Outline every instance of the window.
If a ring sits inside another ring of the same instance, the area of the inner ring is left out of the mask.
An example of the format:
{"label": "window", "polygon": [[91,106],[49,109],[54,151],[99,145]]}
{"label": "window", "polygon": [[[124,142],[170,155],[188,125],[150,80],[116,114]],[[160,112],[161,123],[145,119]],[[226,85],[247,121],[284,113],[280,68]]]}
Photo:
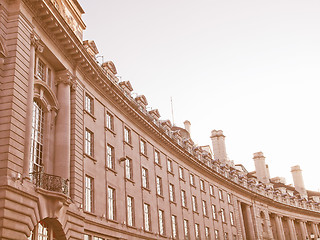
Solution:
{"label": "window", "polygon": [[180,179],[184,179],[184,175],[183,168],[181,167],[179,167],[179,177]]}
{"label": "window", "polygon": [[134,201],[133,197],[127,196],[127,222],[128,226],[133,226],[134,224]]}
{"label": "window", "polygon": [[91,236],[86,234],[84,234],[84,240],[91,240]]}
{"label": "window", "polygon": [[197,203],[196,196],[193,195],[192,198],[192,208],[194,212],[197,212]]}
{"label": "window", "polygon": [[94,104],[93,106],[94,101],[92,97],[90,95],[86,94],[85,95],[85,109],[88,113],[93,114],[94,112]]}
{"label": "window", "polygon": [[200,233],[199,224],[195,223],[195,236],[197,240],[200,239]]}
{"label": "window", "polygon": [[203,180],[200,180],[200,189],[201,191],[205,191],[205,187],[204,182]]}
{"label": "window", "polygon": [[184,233],[185,239],[189,239],[189,227],[188,220],[184,219]]}
{"label": "window", "polygon": [[221,200],[223,200],[223,193],[221,189],[219,189],[218,193],[220,201]]}
{"label": "window", "polygon": [[132,180],[132,160],[128,158],[126,158],[125,163],[125,170],[126,178]]}
{"label": "window", "polygon": [[104,238],[100,238],[100,237],[95,236],[94,235],[93,240],[104,240]]}
{"label": "window", "polygon": [[167,171],[171,173],[172,173],[173,170],[172,166],[172,162],[169,158],[167,161]]}
{"label": "window", "polygon": [[157,194],[161,196],[162,194],[162,180],[158,175],[156,178],[156,188]]}
{"label": "window", "polygon": [[186,201],[186,192],[183,190],[181,190],[181,195],[182,207],[186,207],[187,202]]}
{"label": "window", "polygon": [[207,216],[207,208],[206,201],[204,200],[202,200],[203,214],[205,216]]}
{"label": "window", "polygon": [[213,203],[212,205],[212,209],[213,219],[217,220],[217,212],[216,207]]}
{"label": "window", "polygon": [[218,240],[219,238],[219,232],[216,228],[214,232],[215,232],[215,239]]}
{"label": "window", "polygon": [[210,231],[209,227],[205,227],[205,238],[206,240],[210,240]]}
{"label": "window", "polygon": [[224,239],[227,240],[228,240],[228,233],[226,231],[224,234]]}
{"label": "window", "polygon": [[39,222],[37,226],[37,231],[38,229],[37,233],[38,237],[35,239],[40,240],[49,240],[49,231],[48,227],[46,227],[44,223],[40,222]]}
{"label": "window", "polygon": [[33,111],[32,124],[31,145],[31,149],[30,154],[31,156],[29,169],[30,173],[37,172],[41,172],[43,168],[43,150],[44,140],[43,136],[44,130],[44,113],[43,109],[41,105],[34,101],[33,104]]}
{"label": "window", "polygon": [[108,143],[107,148],[107,167],[110,169],[114,169],[114,148],[110,145]]}
{"label": "window", "polygon": [[154,160],[156,164],[160,164],[160,155],[159,151],[155,150],[154,153]]}
{"label": "window", "polygon": [[85,176],[85,211],[89,212],[93,212],[93,178],[89,177],[90,176]]}
{"label": "window", "polygon": [[89,131],[91,130],[86,129],[85,132],[85,154],[89,155],[89,156],[93,157],[93,145],[94,147],[93,143],[94,137],[93,132]]}
{"label": "window", "polygon": [[115,199],[115,190],[113,188],[109,187],[108,188],[108,219],[113,220],[115,220],[115,211],[116,207],[115,202],[116,204]]}
{"label": "window", "polygon": [[164,211],[159,209],[158,211],[159,223],[159,233],[160,235],[164,235]]}
{"label": "window", "polygon": [[114,127],[113,123],[114,119],[113,121],[113,115],[111,113],[107,112],[106,115],[106,126],[109,130],[113,130],[114,129],[113,125]]}
{"label": "window", "polygon": [[178,230],[177,223],[177,217],[173,215],[172,215],[171,219],[172,223],[172,237],[173,239],[177,239],[178,237],[178,233],[177,228]]}
{"label": "window", "polygon": [[233,240],[237,240],[237,235],[234,234],[233,236]]}
{"label": "window", "polygon": [[231,203],[231,199],[232,201],[231,196],[228,192],[227,197],[227,201],[230,205]]}
{"label": "window", "polygon": [[223,208],[220,209],[222,221],[223,222],[225,223],[226,221],[225,212]]}
{"label": "window", "polygon": [[148,170],[146,168],[142,167],[142,187],[148,189],[149,187],[148,174]]}
{"label": "window", "polygon": [[230,221],[231,225],[234,225],[234,216],[233,212],[228,213],[230,214]]}
{"label": "window", "polygon": [[194,175],[192,174],[190,174],[190,184],[194,186]]}
{"label": "window", "polygon": [[140,153],[144,154],[145,156],[146,154],[146,142],[145,141],[141,139],[140,142]]}
{"label": "window", "polygon": [[129,144],[131,143],[131,132],[126,126],[124,129],[124,141]]}
{"label": "window", "polygon": [[209,187],[210,196],[211,194],[213,197],[214,193],[214,188],[211,184]]}
{"label": "window", "polygon": [[144,204],[144,229],[147,231],[151,231],[151,227],[150,222],[151,221],[150,216],[150,205],[145,203]]}
{"label": "window", "polygon": [[169,199],[172,203],[173,202],[175,201],[174,186],[173,184],[169,184]]}
{"label": "window", "polygon": [[45,81],[45,79],[46,65],[45,64],[39,57],[37,63],[36,76],[37,78],[43,81]]}

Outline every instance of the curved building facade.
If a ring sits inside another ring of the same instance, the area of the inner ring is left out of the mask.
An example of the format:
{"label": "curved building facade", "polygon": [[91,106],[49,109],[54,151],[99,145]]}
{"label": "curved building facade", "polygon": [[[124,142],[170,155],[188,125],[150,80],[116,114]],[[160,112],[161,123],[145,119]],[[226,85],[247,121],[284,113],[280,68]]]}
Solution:
{"label": "curved building facade", "polygon": [[131,83],[127,81],[118,81],[116,66],[110,61],[99,64],[95,58],[99,51],[93,40],[83,41],[82,36],[85,25],[81,18],[84,11],[76,0],[0,0],[0,207],[0,239],[46,239],[82,239],[87,240],[128,239],[277,239],[281,240],[320,239],[320,220],[319,193],[305,190],[300,167],[292,167],[295,187],[286,185],[281,178],[270,178],[263,154],[259,152],[254,154],[255,172],[247,172],[243,166],[235,164],[227,158],[224,136],[221,130],[211,131],[212,151],[210,146],[197,146],[190,137],[191,124],[186,120],[184,128],[173,126],[169,120],[161,120],[158,110],[147,110],[147,98],[143,95],[133,97]]}

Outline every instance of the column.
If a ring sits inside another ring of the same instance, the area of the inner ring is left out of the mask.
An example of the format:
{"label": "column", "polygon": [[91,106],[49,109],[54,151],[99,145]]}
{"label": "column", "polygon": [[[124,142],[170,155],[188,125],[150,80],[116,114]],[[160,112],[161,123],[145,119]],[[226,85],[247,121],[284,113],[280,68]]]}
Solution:
{"label": "column", "polygon": [[70,95],[71,87],[74,83],[72,80],[72,74],[68,70],[64,70],[57,73],[56,79],[56,83],[58,86],[57,92],[57,96],[59,104],[59,108],[58,113],[56,118],[55,139],[55,150],[54,173],[55,175],[60,176],[65,179],[70,179],[70,146],[71,120],[70,111],[71,113],[70,100]]}
{"label": "column", "polygon": [[307,238],[308,236],[307,235],[306,226],[305,222],[301,220],[300,222],[299,220],[299,223],[301,231],[303,238],[304,239],[309,239]]}
{"label": "column", "polygon": [[289,218],[287,218],[288,225],[289,227],[290,235],[290,239],[293,240],[297,240],[297,236],[294,224],[293,219]]}
{"label": "column", "polygon": [[277,230],[278,239],[281,240],[285,240],[285,237],[282,223],[281,216],[277,215],[275,215],[275,218]]}
{"label": "column", "polygon": [[31,41],[30,50],[29,75],[28,80],[27,97],[26,110],[26,114],[25,127],[26,125],[25,134],[24,152],[23,169],[23,178],[30,178],[29,173],[31,145],[32,122],[33,113],[33,109],[34,87],[34,81],[35,57],[35,53],[36,51],[41,52],[43,51],[43,46],[40,42],[40,39],[33,33],[32,32],[30,37]]}
{"label": "column", "polygon": [[315,239],[317,239],[319,235],[319,234],[316,224],[312,222],[311,224],[313,233],[315,235]]}
{"label": "column", "polygon": [[248,233],[250,239],[254,240],[255,238],[254,223],[253,224],[251,209],[249,205],[245,204],[246,216],[247,216],[248,230],[249,230]]}

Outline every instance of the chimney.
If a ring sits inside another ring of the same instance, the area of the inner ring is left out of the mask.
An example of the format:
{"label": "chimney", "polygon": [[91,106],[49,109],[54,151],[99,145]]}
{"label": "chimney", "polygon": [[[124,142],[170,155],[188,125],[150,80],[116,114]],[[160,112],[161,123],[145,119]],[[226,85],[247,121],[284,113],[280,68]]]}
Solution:
{"label": "chimney", "polygon": [[184,120],[184,125],[185,129],[189,134],[190,136],[191,134],[191,125],[190,121],[186,120],[185,122]]}
{"label": "chimney", "polygon": [[295,189],[299,193],[302,198],[307,198],[307,192],[305,188],[302,174],[302,170],[301,170],[299,165],[298,165],[291,167],[291,171],[294,183]]}
{"label": "chimney", "polygon": [[257,152],[253,154],[253,159],[255,164],[256,174],[258,180],[265,184],[268,184],[269,182],[269,175],[265,162],[265,158],[262,152]]}
{"label": "chimney", "polygon": [[225,137],[222,130],[212,130],[211,133],[211,137],[214,156],[215,161],[216,160],[220,160],[222,162],[227,162],[227,157],[225,143]]}

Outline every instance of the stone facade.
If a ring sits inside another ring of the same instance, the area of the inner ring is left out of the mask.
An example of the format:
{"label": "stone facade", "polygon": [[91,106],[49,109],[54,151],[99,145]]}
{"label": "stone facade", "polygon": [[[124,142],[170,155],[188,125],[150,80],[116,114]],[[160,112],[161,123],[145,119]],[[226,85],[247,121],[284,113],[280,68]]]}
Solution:
{"label": "stone facade", "polygon": [[263,153],[255,153],[254,158],[257,168],[256,173],[249,173],[240,165],[235,165],[227,157],[223,131],[212,131],[213,155],[209,146],[196,146],[190,137],[190,121],[185,121],[185,128],[174,126],[167,120],[161,120],[158,110],[147,111],[147,98],[143,95],[132,97],[131,93],[133,89],[130,82],[119,82],[115,65],[110,61],[99,65],[95,58],[98,51],[94,41],[82,41],[82,34],[85,26],[81,19],[82,9],[77,0],[0,0],[0,193],[0,239],[89,239],[93,240],[122,239],[291,239],[316,239],[320,237],[320,217],[319,194],[304,189],[300,167],[295,167],[291,170],[298,176],[296,189],[268,176]]}

